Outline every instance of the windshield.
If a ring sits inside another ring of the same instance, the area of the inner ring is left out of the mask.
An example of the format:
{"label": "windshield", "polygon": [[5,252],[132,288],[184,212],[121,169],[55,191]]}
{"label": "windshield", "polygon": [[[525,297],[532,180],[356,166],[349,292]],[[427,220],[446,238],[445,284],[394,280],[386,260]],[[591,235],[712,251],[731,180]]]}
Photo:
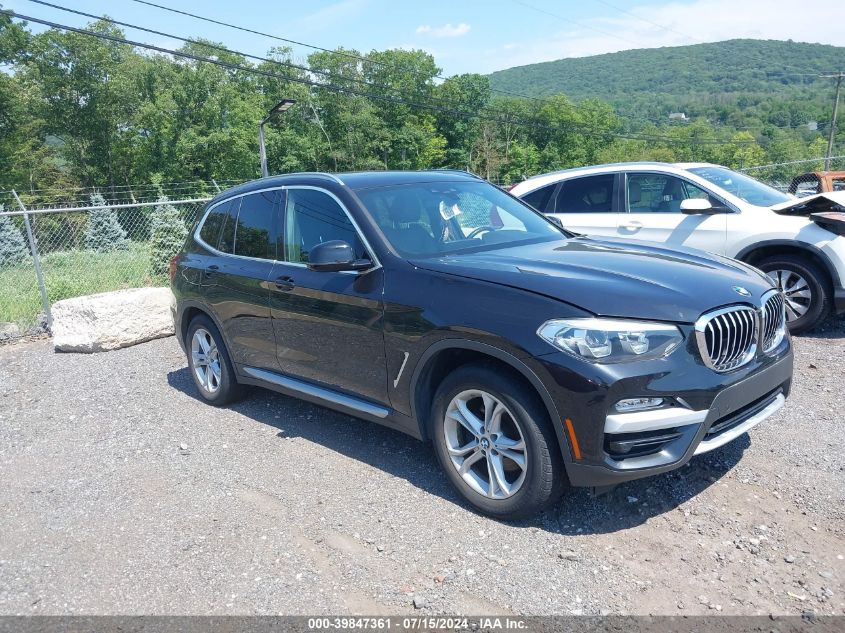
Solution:
{"label": "windshield", "polygon": [[695,167],[688,170],[746,202],[753,205],[763,207],[769,207],[792,199],[790,196],[746,175],[718,166]]}
{"label": "windshield", "polygon": [[419,183],[357,190],[357,194],[393,246],[403,257],[434,256],[464,251],[506,247],[529,241],[560,240],[563,236],[561,230],[527,206],[486,182],[460,182]]}

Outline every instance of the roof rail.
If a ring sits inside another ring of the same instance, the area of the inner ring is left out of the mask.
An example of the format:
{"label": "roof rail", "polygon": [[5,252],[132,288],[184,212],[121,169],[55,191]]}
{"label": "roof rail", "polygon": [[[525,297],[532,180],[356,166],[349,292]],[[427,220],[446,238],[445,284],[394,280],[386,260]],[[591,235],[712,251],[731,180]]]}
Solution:
{"label": "roof rail", "polygon": [[279,176],[292,175],[312,176],[323,177],[327,178],[339,184],[344,185],[343,181],[337,176],[333,174],[326,172],[296,172],[289,174],[278,174]]}
{"label": "roof rail", "polygon": [[424,171],[441,172],[450,172],[464,174],[480,180],[484,180],[482,177],[468,170],[461,169],[455,168],[432,168]]}

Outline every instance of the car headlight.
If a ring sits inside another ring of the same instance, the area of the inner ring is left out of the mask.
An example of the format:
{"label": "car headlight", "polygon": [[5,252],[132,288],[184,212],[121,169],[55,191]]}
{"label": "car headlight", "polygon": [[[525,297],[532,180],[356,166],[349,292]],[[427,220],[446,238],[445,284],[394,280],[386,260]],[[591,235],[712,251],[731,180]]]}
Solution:
{"label": "car headlight", "polygon": [[572,319],[556,319],[545,322],[536,332],[540,337],[558,349],[584,360],[601,363],[613,363],[660,358],[666,356],[679,346],[683,340],[683,335],[676,326],[666,324],[602,318],[574,318]]}

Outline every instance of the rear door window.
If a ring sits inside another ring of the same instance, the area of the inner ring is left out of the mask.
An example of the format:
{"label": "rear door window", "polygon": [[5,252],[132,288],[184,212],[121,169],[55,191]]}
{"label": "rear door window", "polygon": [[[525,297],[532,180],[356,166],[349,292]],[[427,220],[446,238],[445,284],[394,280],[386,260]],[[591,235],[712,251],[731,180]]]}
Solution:
{"label": "rear door window", "polygon": [[599,175],[576,178],[564,181],[557,195],[553,211],[557,213],[610,213],[614,211],[614,194],[616,178],[614,174],[601,174]]}
{"label": "rear door window", "polygon": [[276,259],[275,249],[276,241],[272,238],[275,228],[276,207],[275,202],[278,192],[274,190],[245,195],[241,199],[240,207],[234,239],[234,254],[247,257],[266,259]]}

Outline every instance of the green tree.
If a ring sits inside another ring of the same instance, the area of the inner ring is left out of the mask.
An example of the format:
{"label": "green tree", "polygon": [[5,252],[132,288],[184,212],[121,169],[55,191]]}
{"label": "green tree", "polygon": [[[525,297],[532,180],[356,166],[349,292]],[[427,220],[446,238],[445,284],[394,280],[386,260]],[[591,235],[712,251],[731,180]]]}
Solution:
{"label": "green tree", "polygon": [[88,222],[86,229],[85,244],[86,249],[99,252],[107,252],[117,250],[124,250],[128,248],[128,242],[125,231],[118,221],[117,215],[113,209],[107,206],[104,197],[100,194],[95,194],[90,197],[93,208],[89,213]]}
{"label": "green tree", "polygon": [[[463,169],[471,167],[471,153],[481,130],[481,117],[485,114],[491,95],[488,77],[476,74],[461,74],[446,79],[433,90],[437,104],[445,110],[436,113],[437,127],[440,133],[447,141],[446,156],[447,166]],[[479,114],[479,117],[469,117],[459,113]]]}
{"label": "green tree", "polygon": [[730,148],[730,161],[728,166],[740,169],[746,167],[756,166],[765,163],[765,151],[757,144],[753,135],[747,131],[735,133],[731,139],[732,145]]}
{"label": "green tree", "polygon": [[[22,233],[9,216],[0,216],[0,267],[19,264],[27,259],[30,255],[30,253],[22,234]],[[4,212],[4,206],[0,203],[0,213]]]}
{"label": "green tree", "polygon": [[509,154],[505,163],[502,178],[503,184],[510,184],[519,182],[539,172],[540,156],[536,146],[530,143],[517,141],[511,145]]}
{"label": "green tree", "polygon": [[165,195],[158,199],[159,204],[155,208],[151,226],[150,257],[150,265],[149,269],[151,277],[160,277],[166,275],[169,265],[170,259],[179,252],[183,245],[187,236],[187,228],[178,211]]}

